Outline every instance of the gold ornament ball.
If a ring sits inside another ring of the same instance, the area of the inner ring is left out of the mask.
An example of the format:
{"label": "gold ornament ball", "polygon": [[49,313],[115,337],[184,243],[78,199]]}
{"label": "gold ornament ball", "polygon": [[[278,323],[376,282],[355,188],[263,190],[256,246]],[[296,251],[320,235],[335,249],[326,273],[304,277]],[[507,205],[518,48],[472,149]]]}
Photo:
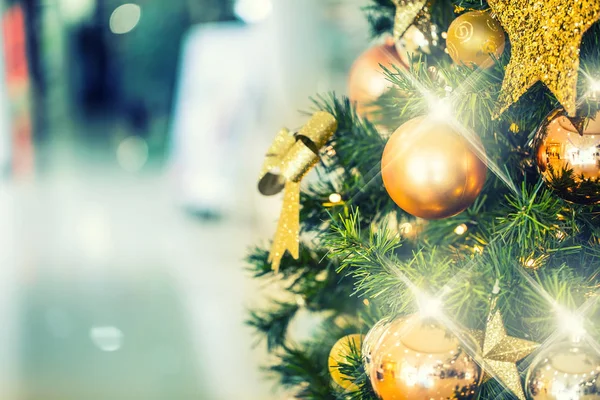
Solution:
{"label": "gold ornament ball", "polygon": [[571,202],[581,204],[595,204],[600,203],[600,111],[596,114],[595,119],[582,120],[568,118],[566,111],[560,108],[551,112],[546,118],[539,129],[533,141],[536,165],[544,181],[559,197]]}
{"label": "gold ornament ball", "polygon": [[600,400],[600,357],[594,349],[580,343],[567,343],[553,345],[539,353],[529,368],[526,377],[526,388],[528,399],[533,400],[560,400],[564,399],[573,400]]}
{"label": "gold ornament ball", "polygon": [[[440,219],[454,216],[469,207],[481,192],[486,179],[487,167],[472,150],[467,140],[448,123],[425,117],[417,117],[401,125],[390,138],[384,150],[382,158],[382,177],[386,190],[395,203],[405,211],[415,216],[427,219]],[[477,146],[482,148],[480,141]]]}
{"label": "gold ornament ball", "polygon": [[329,372],[333,381],[343,389],[349,391],[357,391],[358,387],[344,375],[342,375],[339,368],[339,364],[343,363],[347,363],[347,357],[351,355],[354,349],[360,351],[362,343],[362,335],[358,334],[351,334],[343,337],[336,342],[332,348],[329,355],[328,364]]}
{"label": "gold ornament ball", "polygon": [[497,58],[501,56],[505,46],[505,34],[500,24],[496,21],[485,11],[470,11],[456,18],[451,24],[448,30],[446,43],[448,53],[455,63],[469,65],[474,64],[479,67],[488,68],[494,65],[494,61],[490,54],[492,54]]}
{"label": "gold ornament ball", "polygon": [[369,376],[372,364],[373,351],[377,346],[381,337],[386,330],[390,321],[386,317],[376,323],[369,331],[365,337],[363,341],[361,352],[363,357],[366,372]]}
{"label": "gold ornament ball", "polygon": [[[374,351],[372,367],[370,377],[373,388],[382,400],[447,399],[475,399],[483,376],[481,368],[466,351],[454,334],[437,324],[423,320],[419,317],[413,316],[409,318],[397,320],[391,323],[380,339],[379,344]],[[474,340],[470,339],[469,346],[479,347]]]}
{"label": "gold ornament ball", "polygon": [[359,56],[352,66],[349,74],[348,83],[348,94],[351,101],[356,104],[356,109],[359,115],[367,118],[373,110],[373,103],[394,85],[386,78],[381,65],[392,70],[394,65],[406,67],[406,63],[402,61],[395,47],[393,40],[389,40],[385,43],[371,48]]}

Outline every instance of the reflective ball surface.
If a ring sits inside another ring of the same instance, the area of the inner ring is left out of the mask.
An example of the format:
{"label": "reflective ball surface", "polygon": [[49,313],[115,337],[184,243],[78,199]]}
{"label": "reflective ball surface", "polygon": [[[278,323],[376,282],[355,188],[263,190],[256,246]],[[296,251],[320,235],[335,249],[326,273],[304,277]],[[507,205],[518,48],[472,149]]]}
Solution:
{"label": "reflective ball surface", "polygon": [[474,64],[479,67],[488,68],[494,65],[494,60],[490,54],[498,58],[502,55],[505,45],[505,34],[500,24],[490,16],[490,14],[484,11],[472,11],[461,15],[452,22],[448,30],[446,43],[448,53],[455,63],[469,65]]}
{"label": "reflective ball surface", "polygon": [[401,59],[392,40],[378,46],[372,47],[359,56],[353,64],[350,71],[348,79],[348,95],[351,101],[356,104],[356,109],[359,115],[367,118],[374,110],[373,103],[394,85],[387,78],[384,73],[383,66],[393,71],[393,66],[406,68],[406,64]]}
{"label": "reflective ball surface", "polygon": [[386,330],[390,322],[386,317],[376,323],[369,331],[365,337],[363,343],[361,351],[364,360],[365,368],[366,373],[369,374],[373,363],[372,364],[373,351],[378,345],[379,341]]}
{"label": "reflective ball surface", "polygon": [[528,399],[535,400],[600,400],[600,384],[598,377],[600,373],[600,355],[593,349],[582,344],[560,343],[543,350],[533,362],[528,371],[526,379],[526,387]]}
{"label": "reflective ball surface", "polygon": [[560,197],[568,201],[579,204],[596,204],[600,202],[600,111],[596,114],[595,119],[570,119],[565,110],[561,108],[554,111],[548,115],[539,129],[534,139],[533,144],[536,164],[541,175],[546,184]]}
{"label": "reflective ball surface", "polygon": [[[480,193],[486,180],[487,168],[486,164],[480,160],[473,150],[469,142],[448,123],[424,117],[417,117],[403,124],[392,134],[385,147],[382,158],[382,179],[387,192],[396,204],[405,211],[417,217],[428,219],[440,219],[453,216],[463,211],[471,205]],[[483,148],[478,138],[474,138],[478,143],[478,147]]]}
{"label": "reflective ball surface", "polygon": [[[482,379],[482,369],[466,351],[455,335],[438,325],[414,317],[397,320],[389,324],[379,341],[377,348],[373,350],[373,364],[370,377],[373,388],[382,400],[405,400],[426,399],[430,400],[463,399],[475,399]],[[473,340],[468,346],[479,347]]]}

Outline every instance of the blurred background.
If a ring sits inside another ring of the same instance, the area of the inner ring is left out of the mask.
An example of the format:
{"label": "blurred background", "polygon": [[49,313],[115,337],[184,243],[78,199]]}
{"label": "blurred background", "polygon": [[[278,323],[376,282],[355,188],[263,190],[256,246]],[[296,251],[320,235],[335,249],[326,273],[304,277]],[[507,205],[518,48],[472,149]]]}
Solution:
{"label": "blurred background", "polygon": [[[156,399],[261,400],[290,398],[265,377],[258,367],[269,361],[264,349],[244,323],[247,307],[259,305],[277,290],[259,285],[247,275],[243,259],[248,246],[267,243],[274,231],[282,199],[261,197],[255,188],[264,153],[277,131],[284,126],[297,130],[306,119],[300,112],[310,109],[309,95],[333,91],[344,93],[351,62],[369,45],[367,27],[360,9],[366,0],[50,0],[2,0],[1,5],[0,156],[0,398],[23,400],[151,400]],[[298,338],[311,328],[309,317],[297,323]]]}

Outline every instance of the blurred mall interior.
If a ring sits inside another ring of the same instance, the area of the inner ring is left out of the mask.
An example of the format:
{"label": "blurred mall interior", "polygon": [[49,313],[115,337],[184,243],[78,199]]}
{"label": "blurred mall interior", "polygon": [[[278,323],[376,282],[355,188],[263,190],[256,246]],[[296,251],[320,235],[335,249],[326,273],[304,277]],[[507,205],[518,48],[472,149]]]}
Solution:
{"label": "blurred mall interior", "polygon": [[[264,152],[282,125],[294,129],[302,125],[312,95],[334,91],[344,94],[348,70],[355,57],[369,45],[367,26],[360,9],[363,0],[3,0],[1,9],[0,160],[0,238],[1,242],[0,317],[0,398],[20,400],[261,400],[290,398],[259,370],[269,357],[244,322],[248,308],[265,302],[266,296],[278,296],[277,287],[254,281],[245,270],[244,255],[250,245],[267,242],[274,229],[281,199],[260,197],[255,187]],[[316,316],[301,314],[295,324],[299,340],[310,331]]]}

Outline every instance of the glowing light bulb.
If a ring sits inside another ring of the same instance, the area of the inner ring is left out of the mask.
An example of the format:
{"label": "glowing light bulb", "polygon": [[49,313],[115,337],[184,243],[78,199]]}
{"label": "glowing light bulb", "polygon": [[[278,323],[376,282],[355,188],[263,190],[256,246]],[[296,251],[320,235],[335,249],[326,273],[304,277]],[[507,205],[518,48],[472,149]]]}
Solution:
{"label": "glowing light bulb", "polygon": [[443,121],[447,121],[452,118],[452,108],[450,103],[447,99],[441,98],[434,95],[428,94],[426,98],[429,108],[429,112],[428,116],[434,120]]}
{"label": "glowing light bulb", "polygon": [[535,260],[530,258],[525,261],[524,265],[529,268],[533,268],[535,265]]}
{"label": "glowing light bulb", "polygon": [[462,235],[467,232],[468,228],[466,224],[462,224],[458,226],[457,226],[454,231],[456,235]]}
{"label": "glowing light bulb", "polygon": [[417,293],[417,301],[419,306],[420,312],[423,317],[435,317],[441,315],[442,306],[442,302],[439,298],[435,298],[427,295],[423,293]]}
{"label": "glowing light bulb", "polygon": [[591,78],[589,80],[589,88],[588,97],[594,100],[596,100],[600,99],[600,80]]}
{"label": "glowing light bulb", "polygon": [[329,197],[329,201],[332,203],[340,203],[342,199],[341,195],[338,193],[331,193]]}
{"label": "glowing light bulb", "polygon": [[586,331],[584,325],[584,319],[581,315],[564,308],[557,304],[556,308],[556,312],[558,323],[563,332],[570,335],[571,340],[575,342],[579,342],[586,335]]}

